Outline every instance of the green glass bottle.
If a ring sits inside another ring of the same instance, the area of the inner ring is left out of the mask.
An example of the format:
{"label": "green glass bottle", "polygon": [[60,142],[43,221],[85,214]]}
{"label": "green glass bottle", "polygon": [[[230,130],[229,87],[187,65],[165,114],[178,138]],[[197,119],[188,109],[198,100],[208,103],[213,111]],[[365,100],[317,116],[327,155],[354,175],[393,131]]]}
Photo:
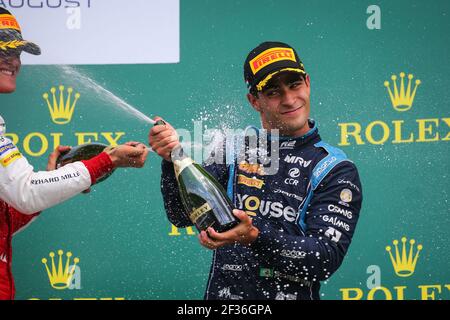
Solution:
{"label": "green glass bottle", "polygon": [[[70,163],[78,161],[91,159],[99,154],[104,151],[104,149],[108,147],[107,145],[100,143],[88,143],[73,147],[67,153],[61,154],[58,158],[56,162],[56,169]],[[97,179],[97,183],[103,181],[109,177],[114,171],[113,169],[112,171],[108,173]]]}
{"label": "green glass bottle", "polygon": [[216,179],[184,153],[180,145],[172,151],[171,156],[179,189],[180,196],[184,207],[190,219],[199,231],[206,230],[209,226],[218,232],[223,232],[232,228],[238,224],[239,220],[233,215],[232,211],[234,207],[223,188]]}

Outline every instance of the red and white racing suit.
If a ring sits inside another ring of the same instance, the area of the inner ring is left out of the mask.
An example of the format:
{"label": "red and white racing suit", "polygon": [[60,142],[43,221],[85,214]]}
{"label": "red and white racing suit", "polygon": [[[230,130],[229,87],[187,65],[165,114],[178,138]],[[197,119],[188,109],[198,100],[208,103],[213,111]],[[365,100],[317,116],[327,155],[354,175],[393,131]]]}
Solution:
{"label": "red and white racing suit", "polygon": [[11,140],[0,135],[0,299],[13,299],[15,291],[13,278],[11,270],[12,254],[11,242],[12,236],[36,218],[39,212],[62,202],[89,188],[97,179],[113,169],[111,158],[104,152],[89,160],[76,162],[66,165],[56,170],[35,172],[32,167]]}

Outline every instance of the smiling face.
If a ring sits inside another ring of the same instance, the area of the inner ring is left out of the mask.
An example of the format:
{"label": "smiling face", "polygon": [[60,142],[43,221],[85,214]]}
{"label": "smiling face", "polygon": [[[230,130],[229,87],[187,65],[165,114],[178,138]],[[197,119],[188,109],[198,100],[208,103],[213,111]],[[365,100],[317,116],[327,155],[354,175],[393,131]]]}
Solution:
{"label": "smiling face", "polygon": [[256,96],[249,93],[247,97],[253,108],[260,113],[263,128],[268,130],[277,128],[282,136],[300,136],[306,134],[309,130],[308,120],[310,112],[310,80],[307,74],[304,78],[301,74],[294,72],[282,72],[271,79],[262,92],[258,92]]}
{"label": "smiling face", "polygon": [[0,93],[10,93],[16,90],[16,78],[21,66],[21,61],[19,55],[12,55],[8,56],[0,55]]}

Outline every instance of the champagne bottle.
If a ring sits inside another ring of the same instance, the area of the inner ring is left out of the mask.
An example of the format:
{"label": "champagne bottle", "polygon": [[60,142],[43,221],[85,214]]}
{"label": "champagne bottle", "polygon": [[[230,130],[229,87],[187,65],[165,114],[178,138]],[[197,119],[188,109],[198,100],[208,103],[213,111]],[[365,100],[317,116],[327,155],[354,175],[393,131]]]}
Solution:
{"label": "champagne bottle", "polygon": [[[79,145],[71,148],[71,150],[66,153],[60,155],[56,162],[56,169],[70,163],[82,160],[88,160],[104,151],[104,149],[108,147],[107,145],[100,143],[86,143],[88,144]],[[114,169],[108,173],[97,179],[97,183],[103,181],[109,177],[114,171]]]}
{"label": "champagne bottle", "polygon": [[199,231],[206,230],[209,226],[218,232],[222,232],[230,229],[238,224],[239,220],[232,214],[233,206],[225,191],[216,179],[184,153],[182,147],[179,146],[172,150],[171,157],[174,167],[180,195],[183,205],[190,219]]}

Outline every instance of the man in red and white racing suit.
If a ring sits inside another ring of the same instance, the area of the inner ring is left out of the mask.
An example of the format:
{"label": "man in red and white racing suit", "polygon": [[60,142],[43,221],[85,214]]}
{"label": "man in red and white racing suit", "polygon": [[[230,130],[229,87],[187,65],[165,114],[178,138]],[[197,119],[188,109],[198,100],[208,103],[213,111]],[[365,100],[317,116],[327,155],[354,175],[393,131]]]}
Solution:
{"label": "man in red and white racing suit", "polygon": [[[0,299],[13,299],[15,291],[11,267],[12,253],[11,242],[13,235],[19,231],[36,218],[40,211],[60,203],[88,189],[100,178],[117,167],[143,167],[148,151],[144,144],[136,142],[131,142],[112,148],[108,148],[98,155],[88,160],[71,163],[55,170],[57,158],[61,152],[68,151],[70,147],[59,146],[50,156],[47,171],[34,172],[33,168],[10,139],[4,136],[6,126],[0,115]],[[24,51],[36,55],[40,55],[40,48],[34,43],[23,40],[20,27],[16,19],[9,11],[0,7],[0,93],[10,93],[16,90],[16,78],[21,66],[20,54]],[[0,100],[0,107],[6,107]]]}

